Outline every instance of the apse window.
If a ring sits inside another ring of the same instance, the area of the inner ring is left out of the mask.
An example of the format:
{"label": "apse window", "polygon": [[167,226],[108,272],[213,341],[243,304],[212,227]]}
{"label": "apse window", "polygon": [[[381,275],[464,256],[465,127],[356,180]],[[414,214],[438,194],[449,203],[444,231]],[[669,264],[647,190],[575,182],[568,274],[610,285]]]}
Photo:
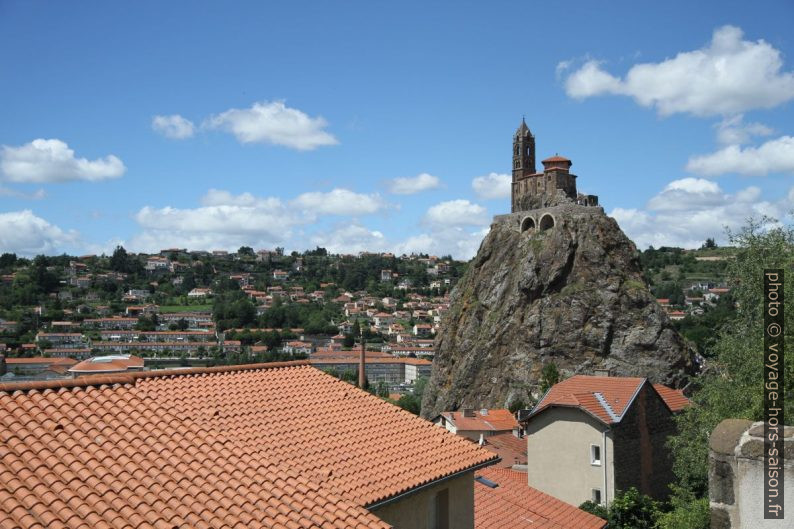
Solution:
{"label": "apse window", "polygon": [[601,466],[601,453],[600,446],[596,445],[590,445],[590,453],[591,465],[596,465]]}

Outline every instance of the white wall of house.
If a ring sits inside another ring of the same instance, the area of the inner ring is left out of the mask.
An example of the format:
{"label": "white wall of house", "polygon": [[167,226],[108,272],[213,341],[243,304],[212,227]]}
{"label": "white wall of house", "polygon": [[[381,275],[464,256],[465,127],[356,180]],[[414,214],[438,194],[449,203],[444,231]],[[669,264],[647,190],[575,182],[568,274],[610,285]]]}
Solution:
{"label": "white wall of house", "polygon": [[[614,499],[613,445],[610,433],[602,434],[608,427],[580,409],[555,407],[544,411],[530,420],[526,432],[528,447],[528,479],[529,485],[576,506],[593,498],[593,489],[600,490],[602,502]],[[591,445],[600,446],[600,465],[593,464]]]}

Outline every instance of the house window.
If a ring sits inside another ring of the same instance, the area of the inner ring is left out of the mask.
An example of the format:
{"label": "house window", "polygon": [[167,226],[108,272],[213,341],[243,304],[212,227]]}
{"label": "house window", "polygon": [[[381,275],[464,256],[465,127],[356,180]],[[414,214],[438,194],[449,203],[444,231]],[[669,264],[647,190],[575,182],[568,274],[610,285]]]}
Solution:
{"label": "house window", "polygon": [[448,489],[444,489],[437,492],[433,497],[431,502],[429,515],[430,519],[429,528],[434,529],[449,529],[449,494]]}
{"label": "house window", "polygon": [[595,488],[593,489],[592,490],[592,502],[596,504],[600,504],[602,503],[602,499],[601,490],[596,488]]}
{"label": "house window", "polygon": [[590,445],[590,453],[591,465],[596,465],[601,466],[601,447],[598,445]]}

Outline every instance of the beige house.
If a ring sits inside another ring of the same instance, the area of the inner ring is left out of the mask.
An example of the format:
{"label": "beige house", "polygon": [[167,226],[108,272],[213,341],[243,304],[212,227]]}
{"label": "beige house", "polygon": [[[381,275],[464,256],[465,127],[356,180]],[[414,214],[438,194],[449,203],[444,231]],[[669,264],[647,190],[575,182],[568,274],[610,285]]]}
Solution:
{"label": "beige house", "polygon": [[668,485],[673,479],[671,458],[665,443],[669,435],[674,432],[673,414],[685,407],[689,402],[680,391],[653,384],[643,378],[581,376],[577,375],[555,385],[543,397],[523,424],[527,438],[528,480],[529,485],[573,505],[578,505],[588,500],[602,504],[612,501],[616,491],[636,487],[640,492],[658,499],[664,498],[669,494]]}

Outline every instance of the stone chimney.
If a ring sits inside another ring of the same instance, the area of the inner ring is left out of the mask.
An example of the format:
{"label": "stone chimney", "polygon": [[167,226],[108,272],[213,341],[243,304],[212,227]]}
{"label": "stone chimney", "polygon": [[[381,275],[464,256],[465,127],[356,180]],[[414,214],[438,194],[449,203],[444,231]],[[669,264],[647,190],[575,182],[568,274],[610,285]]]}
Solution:
{"label": "stone chimney", "polygon": [[605,377],[609,377],[611,374],[611,370],[608,368],[598,368],[594,369],[594,376]]}

